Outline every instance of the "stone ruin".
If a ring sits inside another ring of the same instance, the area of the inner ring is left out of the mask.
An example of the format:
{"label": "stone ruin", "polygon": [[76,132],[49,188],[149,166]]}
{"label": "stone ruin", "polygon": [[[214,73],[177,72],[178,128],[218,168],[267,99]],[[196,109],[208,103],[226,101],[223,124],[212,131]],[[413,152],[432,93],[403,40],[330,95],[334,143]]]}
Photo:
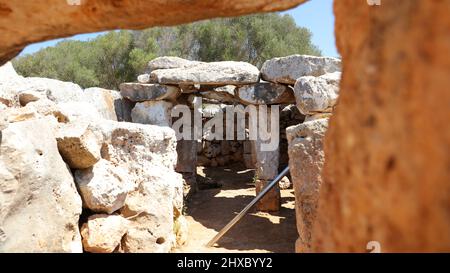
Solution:
{"label": "stone ruin", "polygon": [[[193,103],[201,98],[202,104],[201,113],[204,125],[208,118],[223,117],[224,123],[228,122],[225,114],[227,106],[268,105],[280,105],[282,110],[279,121],[280,135],[278,148],[272,151],[261,151],[261,140],[249,140],[248,135],[248,119],[246,124],[247,134],[245,140],[225,140],[225,131],[220,139],[208,140],[208,130],[203,130],[202,138],[198,140],[182,140],[177,143],[178,163],[176,169],[185,179],[186,195],[196,191],[195,171],[197,166],[224,166],[231,162],[242,162],[247,168],[255,168],[255,184],[257,194],[288,164],[287,152],[288,148],[286,130],[289,126],[328,117],[336,103],[340,76],[340,60],[334,58],[295,55],[287,57],[272,59],[263,64],[261,72],[254,66],[244,62],[215,62],[209,63],[187,60],[176,57],[162,57],[152,60],[148,65],[148,73],[139,76],[136,83],[125,83],[120,86],[122,96],[137,103],[131,114],[133,122],[170,127],[177,120],[171,116],[172,108],[177,105],[186,104],[194,111]],[[276,187],[256,206],[263,211],[278,211],[280,207],[280,191]],[[270,128],[270,120],[266,119],[267,124],[257,124]],[[238,119],[232,118],[236,129]]]}
{"label": "stone ruin", "polygon": [[[196,190],[196,166],[223,166],[237,161],[256,170],[255,187],[257,193],[288,164],[287,154],[291,155],[299,153],[306,155],[302,160],[290,163],[296,196],[304,200],[320,187],[320,166],[322,150],[320,133],[336,102],[340,72],[340,59],[295,55],[267,61],[260,71],[251,64],[240,62],[221,62],[207,63],[190,61],[174,57],[162,57],[152,60],[148,65],[148,74],[140,75],[137,83],[122,83],[119,91],[96,88],[82,89],[76,84],[41,78],[25,78],[16,74],[10,63],[0,69],[1,130],[2,142],[0,153],[1,170],[0,179],[2,210],[0,217],[1,240],[0,251],[89,252],[167,252],[185,242],[188,228],[183,215],[183,198]],[[260,149],[263,140],[215,140],[208,137],[209,130],[203,131],[200,140],[177,140],[171,125],[178,120],[170,114],[176,105],[185,105],[200,113],[203,125],[208,118],[221,117],[228,105],[281,105],[279,145],[277,150],[265,151]],[[265,211],[278,211],[280,204],[280,193],[277,187],[258,204],[258,209]],[[304,214],[306,203],[297,201],[297,219],[303,223],[309,221]],[[192,107],[201,97],[203,104],[199,110]],[[299,242],[303,242],[303,232],[299,229],[300,237]]]}

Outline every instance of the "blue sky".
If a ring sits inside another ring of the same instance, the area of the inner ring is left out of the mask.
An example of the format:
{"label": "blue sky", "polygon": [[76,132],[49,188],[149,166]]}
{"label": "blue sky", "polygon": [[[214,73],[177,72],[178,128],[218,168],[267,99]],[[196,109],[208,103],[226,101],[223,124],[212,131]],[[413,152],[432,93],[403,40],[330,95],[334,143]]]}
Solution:
{"label": "blue sky", "polygon": [[[333,0],[313,0],[315,1],[310,1],[298,7],[281,13],[287,13],[293,16],[298,26],[306,27],[312,31],[313,35],[313,43],[321,49],[323,55],[336,57],[339,56],[335,47],[334,28],[334,18],[332,4]],[[45,47],[52,46],[63,39],[59,39],[33,44],[25,48],[21,55],[35,52]],[[82,34],[71,37],[68,39],[87,40],[94,38],[101,33],[93,33],[89,34]]]}

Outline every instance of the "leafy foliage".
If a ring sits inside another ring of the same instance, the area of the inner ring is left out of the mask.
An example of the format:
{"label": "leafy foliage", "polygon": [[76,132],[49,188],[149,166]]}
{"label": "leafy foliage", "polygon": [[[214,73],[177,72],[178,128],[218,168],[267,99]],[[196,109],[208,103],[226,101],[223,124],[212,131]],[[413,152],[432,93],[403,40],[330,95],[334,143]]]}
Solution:
{"label": "leafy foliage", "polygon": [[292,16],[273,13],[202,21],[173,27],[156,27],[141,31],[113,31],[89,41],[81,41],[65,40],[52,47],[45,48],[31,55],[27,55],[16,58],[13,63],[17,71],[24,76],[45,77],[74,82],[84,87],[100,86],[104,88],[117,89],[118,85],[123,82],[134,81],[137,75],[143,72],[148,62],[158,56],[177,56],[192,60],[211,61],[231,60],[248,62],[260,67],[265,60],[275,57],[297,54],[320,55],[320,50],[311,43],[311,33],[308,29],[297,26]]}

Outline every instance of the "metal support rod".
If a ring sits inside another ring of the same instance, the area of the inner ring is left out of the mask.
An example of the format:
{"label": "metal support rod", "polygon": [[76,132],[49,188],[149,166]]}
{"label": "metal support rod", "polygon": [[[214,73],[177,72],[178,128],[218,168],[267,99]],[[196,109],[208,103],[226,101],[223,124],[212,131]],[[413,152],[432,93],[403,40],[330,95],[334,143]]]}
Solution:
{"label": "metal support rod", "polygon": [[289,173],[289,167],[286,167],[278,176],[259,193],[248,205],[219,232],[212,240],[208,242],[207,247],[212,247],[219,240],[236,224],[247,214],[249,210],[269,192],[281,179]]}

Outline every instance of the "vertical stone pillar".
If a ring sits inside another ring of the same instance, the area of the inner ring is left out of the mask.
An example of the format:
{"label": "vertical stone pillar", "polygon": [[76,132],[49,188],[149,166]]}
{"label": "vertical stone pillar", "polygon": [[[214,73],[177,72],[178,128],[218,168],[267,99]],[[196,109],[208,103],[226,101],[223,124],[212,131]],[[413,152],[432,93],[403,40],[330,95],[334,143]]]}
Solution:
{"label": "vertical stone pillar", "polygon": [[[258,140],[252,141],[255,160],[255,182],[256,194],[259,194],[265,186],[269,183],[278,175],[279,159],[279,146],[275,150],[267,151],[263,151],[261,145],[268,142],[260,139],[260,134],[258,134]],[[275,212],[280,211],[281,197],[280,190],[277,184],[260,202],[258,202],[256,206],[258,211]],[[267,128],[270,128],[270,112],[267,119]]]}
{"label": "vertical stone pillar", "polygon": [[324,162],[323,138],[327,129],[328,123],[328,119],[316,119],[318,120],[309,121],[302,124],[287,128],[287,136],[289,145],[288,149],[290,161],[289,165],[295,193],[295,197],[297,226],[299,237],[296,243],[296,252],[310,252],[313,233],[313,225],[315,220],[319,197],[320,188],[322,183],[322,170]]}
{"label": "vertical stone pillar", "polygon": [[132,122],[137,123],[154,125],[171,127],[172,123],[171,111],[173,106],[171,102],[164,101],[148,101],[137,103],[132,111],[131,115],[132,119]]}

